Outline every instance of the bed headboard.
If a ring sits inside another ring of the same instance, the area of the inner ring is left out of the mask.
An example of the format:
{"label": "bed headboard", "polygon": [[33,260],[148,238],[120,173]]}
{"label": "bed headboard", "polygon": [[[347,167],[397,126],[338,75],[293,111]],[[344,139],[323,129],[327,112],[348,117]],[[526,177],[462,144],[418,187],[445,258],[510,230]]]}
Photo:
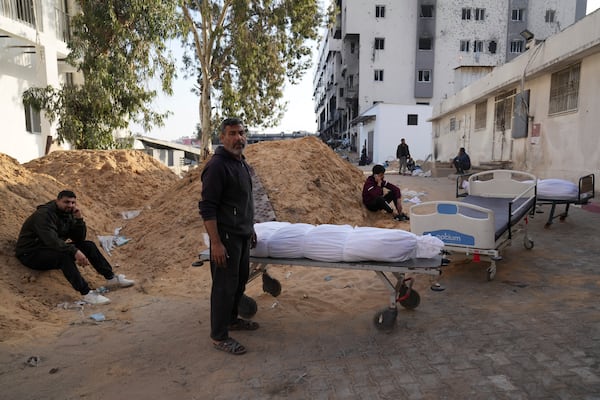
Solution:
{"label": "bed headboard", "polygon": [[537,180],[535,176],[527,172],[511,170],[493,170],[489,171],[485,171],[474,174],[469,177],[468,185],[469,195],[485,197],[513,198],[523,193],[525,197],[533,197],[536,193],[535,189]]}

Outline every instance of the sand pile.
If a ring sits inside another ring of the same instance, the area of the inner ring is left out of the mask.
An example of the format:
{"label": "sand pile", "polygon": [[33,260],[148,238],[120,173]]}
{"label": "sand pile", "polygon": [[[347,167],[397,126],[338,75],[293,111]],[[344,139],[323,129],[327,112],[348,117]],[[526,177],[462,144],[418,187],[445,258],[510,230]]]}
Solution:
{"label": "sand pile", "polygon": [[102,151],[86,150],[57,151],[43,157],[22,165],[33,172],[42,173],[52,176],[77,192],[85,192],[94,202],[98,202],[109,207],[113,211],[128,210],[146,206],[152,197],[158,193],[162,193],[167,187],[178,179],[176,175],[162,163],[141,151],[121,150]]}
{"label": "sand pile", "polygon": [[[190,266],[204,247],[203,236],[204,228],[197,209],[201,188],[199,167],[180,179],[160,163],[141,151],[60,151],[22,165],[7,156],[0,155],[0,191],[4,200],[0,208],[3,225],[0,235],[0,295],[3,300],[0,310],[0,338],[16,337],[26,331],[33,335],[61,327],[73,315],[56,309],[58,303],[77,301],[78,297],[59,271],[39,273],[23,267],[14,256],[14,246],[21,224],[37,205],[54,198],[60,189],[71,188],[76,192],[88,226],[88,239],[95,240],[96,236],[111,234],[118,226],[130,242],[113,250],[109,260],[117,270],[135,278],[138,283],[132,290],[155,296],[168,295],[195,296],[208,290],[210,283],[208,268],[197,269]],[[315,137],[294,140],[260,143],[248,146],[246,153],[248,161],[261,179],[279,221],[344,224],[410,229],[408,223],[396,223],[387,214],[367,212],[361,205],[361,191],[365,176],[361,171],[338,155]],[[100,277],[89,269],[83,269],[85,278],[97,286],[103,283]],[[140,209],[142,214],[133,219],[122,219],[121,211]]]}

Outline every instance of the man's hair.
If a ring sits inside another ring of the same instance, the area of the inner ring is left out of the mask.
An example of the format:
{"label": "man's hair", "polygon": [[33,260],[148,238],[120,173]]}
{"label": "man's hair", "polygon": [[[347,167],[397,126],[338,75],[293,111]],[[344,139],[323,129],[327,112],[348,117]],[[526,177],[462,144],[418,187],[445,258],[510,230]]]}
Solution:
{"label": "man's hair", "polygon": [[377,175],[385,172],[385,168],[381,165],[377,164],[372,169],[373,175]]}
{"label": "man's hair", "polygon": [[465,152],[465,148],[463,147],[462,146],[459,150],[459,152],[464,153]]}
{"label": "man's hair", "polygon": [[221,134],[225,132],[225,128],[228,126],[232,126],[239,125],[244,126],[244,125],[241,119],[236,117],[231,117],[233,118],[227,118],[222,121],[220,125],[220,129],[219,130]]}
{"label": "man's hair", "polygon": [[63,190],[57,194],[57,199],[65,198],[76,198],[76,196],[74,192],[70,190]]}

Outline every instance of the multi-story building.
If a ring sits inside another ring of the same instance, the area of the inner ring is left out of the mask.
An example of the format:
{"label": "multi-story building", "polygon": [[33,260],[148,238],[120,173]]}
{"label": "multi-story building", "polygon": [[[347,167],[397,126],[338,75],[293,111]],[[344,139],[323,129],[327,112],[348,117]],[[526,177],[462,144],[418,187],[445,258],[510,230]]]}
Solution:
{"label": "multi-story building", "polygon": [[43,113],[31,107],[23,107],[22,94],[31,87],[45,87],[49,85],[57,87],[63,84],[70,84],[83,78],[65,60],[69,52],[67,45],[70,31],[69,11],[75,8],[75,2],[70,0],[0,0],[0,112],[2,124],[0,146],[0,151],[22,162],[45,155],[53,144],[55,135],[55,127],[44,117]]}
{"label": "multi-story building", "polygon": [[[430,117],[432,106],[487,74],[496,67],[510,61],[527,50],[528,44],[557,33],[585,16],[587,0],[334,0],[336,8],[335,19],[321,43],[318,66],[314,78],[314,97],[318,131],[324,138],[341,137],[350,139],[356,149],[365,146],[374,162],[381,162],[395,157],[395,147],[402,137],[406,137],[414,156],[423,159],[432,154]],[[535,39],[529,40],[532,33]]]}

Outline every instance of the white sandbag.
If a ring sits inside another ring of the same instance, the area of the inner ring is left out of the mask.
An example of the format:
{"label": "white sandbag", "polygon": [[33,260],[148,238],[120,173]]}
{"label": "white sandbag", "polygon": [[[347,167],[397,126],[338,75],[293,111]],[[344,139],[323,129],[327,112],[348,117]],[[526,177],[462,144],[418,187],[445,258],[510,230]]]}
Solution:
{"label": "white sandbag", "polygon": [[304,257],[313,260],[329,262],[337,262],[343,259],[344,248],[348,235],[353,231],[353,227],[349,225],[335,225],[325,224],[323,225],[318,225],[307,233],[304,242]]}
{"label": "white sandbag", "polygon": [[300,223],[296,223],[281,227],[272,234],[268,242],[269,252],[269,257],[276,258],[304,258],[304,242],[305,236],[310,230],[314,229],[315,225]]}
{"label": "white sandbag", "polygon": [[346,240],[343,257],[344,262],[372,261],[393,262],[400,262],[415,257],[416,253],[416,235],[410,232],[397,229],[390,229],[367,227],[355,227],[353,231],[349,234]]}
{"label": "white sandbag", "polygon": [[440,239],[427,233],[427,235],[417,236],[417,241],[416,258],[432,258],[440,254],[441,251],[444,246],[444,242]]}
{"label": "white sandbag", "polygon": [[279,229],[284,226],[290,225],[290,222],[268,221],[269,222],[258,223],[254,224],[254,229],[256,233],[257,237],[257,243],[255,248],[250,250],[250,255],[254,257],[269,257],[269,250],[268,246],[269,240],[273,234],[275,232]]}
{"label": "white sandbag", "polygon": [[546,179],[542,180],[538,180],[537,187],[537,196],[541,199],[565,200],[577,199],[578,193],[578,187],[576,184],[566,180],[558,179]]}

